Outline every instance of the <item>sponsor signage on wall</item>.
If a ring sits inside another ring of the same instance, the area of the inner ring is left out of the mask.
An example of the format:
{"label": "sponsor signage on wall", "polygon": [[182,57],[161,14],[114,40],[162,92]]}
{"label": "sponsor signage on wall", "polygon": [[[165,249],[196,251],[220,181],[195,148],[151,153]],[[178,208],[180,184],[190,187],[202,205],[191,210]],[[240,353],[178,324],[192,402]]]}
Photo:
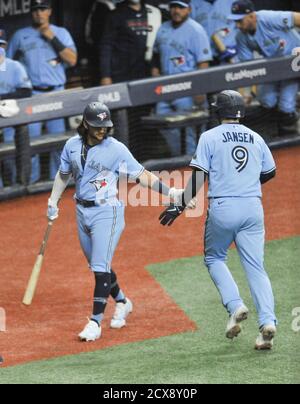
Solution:
{"label": "sponsor signage on wall", "polygon": [[13,126],[18,124],[41,121],[55,118],[72,116],[81,114],[88,103],[98,101],[105,103],[112,109],[120,109],[134,106],[154,104],[163,101],[203,94],[214,93],[228,89],[235,89],[259,84],[300,78],[300,69],[295,68],[295,57],[287,57],[277,59],[261,60],[223,67],[213,68],[186,74],[137,81],[83,90],[71,90],[35,96],[30,99],[17,101],[21,112],[16,117],[8,119],[0,118],[0,127]]}
{"label": "sponsor signage on wall", "polygon": [[131,106],[127,84],[118,84],[106,87],[93,88],[82,90],[70,90],[33,96],[31,99],[26,99],[18,101],[18,105],[20,109],[20,113],[16,116],[8,119],[0,118],[0,127],[12,126],[17,124],[35,122],[47,120],[59,117],[68,117],[82,114],[87,104],[91,102],[99,101],[107,104],[109,108],[116,109],[125,108]]}

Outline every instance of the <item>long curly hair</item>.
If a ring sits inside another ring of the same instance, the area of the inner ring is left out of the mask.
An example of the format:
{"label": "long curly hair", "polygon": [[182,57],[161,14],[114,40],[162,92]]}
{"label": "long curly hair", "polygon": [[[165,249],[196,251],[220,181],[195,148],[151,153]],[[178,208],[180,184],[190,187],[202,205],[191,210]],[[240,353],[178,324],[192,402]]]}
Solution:
{"label": "long curly hair", "polygon": [[[87,122],[86,124],[84,119],[83,119],[77,129],[77,131],[80,136],[81,137],[84,144],[87,144],[88,139],[88,135],[89,131]],[[113,136],[113,128],[109,128],[105,137],[104,138],[105,140],[108,136],[109,137]]]}
{"label": "long curly hair", "polygon": [[83,143],[87,144],[88,134],[88,130],[85,125],[84,121],[83,119],[77,129],[78,134],[79,134],[82,139]]}

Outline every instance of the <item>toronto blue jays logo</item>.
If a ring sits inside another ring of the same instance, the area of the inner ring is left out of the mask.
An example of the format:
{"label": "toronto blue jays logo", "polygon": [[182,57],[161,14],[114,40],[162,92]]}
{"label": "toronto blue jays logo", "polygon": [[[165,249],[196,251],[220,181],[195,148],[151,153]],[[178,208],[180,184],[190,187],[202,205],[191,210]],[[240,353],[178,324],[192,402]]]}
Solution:
{"label": "toronto blue jays logo", "polygon": [[184,65],[186,62],[185,56],[177,56],[179,57],[175,57],[171,58],[171,61],[174,63],[175,67]]}
{"label": "toronto blue jays logo", "polygon": [[90,185],[91,183],[95,188],[97,192],[104,188],[108,185],[107,181],[104,179],[102,180],[98,180],[90,181]]}
{"label": "toronto blue jays logo", "polygon": [[106,112],[104,112],[97,115],[97,117],[102,121],[103,121],[108,118],[108,116]]}

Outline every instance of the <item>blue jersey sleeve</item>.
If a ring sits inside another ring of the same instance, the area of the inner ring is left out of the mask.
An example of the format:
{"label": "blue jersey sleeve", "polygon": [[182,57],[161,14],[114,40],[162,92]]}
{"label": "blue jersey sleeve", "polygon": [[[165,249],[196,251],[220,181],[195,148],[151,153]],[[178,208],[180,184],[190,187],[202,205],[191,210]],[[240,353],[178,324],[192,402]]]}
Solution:
{"label": "blue jersey sleeve", "polygon": [[16,82],[16,88],[27,88],[31,89],[32,87],[32,85],[25,69],[20,63],[16,62],[16,74],[15,78]]}
{"label": "blue jersey sleeve", "polygon": [[270,11],[266,11],[261,13],[263,22],[271,29],[278,30],[288,31],[294,28],[295,27],[294,14],[293,12],[286,12]]}
{"label": "blue jersey sleeve", "polygon": [[212,59],[212,52],[209,39],[207,34],[204,29],[199,23],[198,25],[198,34],[193,37],[192,47],[191,48],[195,56],[197,64],[198,63],[211,61]]}
{"label": "blue jersey sleeve", "polygon": [[247,37],[244,34],[240,33],[236,36],[237,42],[238,57],[241,62],[252,60],[254,58],[253,55],[253,51],[250,47],[247,41]]}
{"label": "blue jersey sleeve", "polygon": [[263,142],[263,153],[262,170],[262,174],[267,174],[275,170],[276,168],[276,164],[274,160],[273,156],[269,148],[266,144],[267,143]]}
{"label": "blue jersey sleeve", "polygon": [[77,52],[76,46],[72,37],[70,33],[65,29],[61,29],[59,33],[59,38],[62,43],[68,48],[69,48]]}
{"label": "blue jersey sleeve", "polygon": [[71,174],[72,170],[71,163],[69,155],[69,151],[68,142],[65,146],[61,155],[61,161],[59,171],[63,174]]}
{"label": "blue jersey sleeve", "polygon": [[7,57],[11,59],[15,59],[17,52],[20,48],[19,34],[17,31],[10,40],[8,45],[7,52]]}
{"label": "blue jersey sleeve", "polygon": [[207,139],[205,135],[201,135],[200,139],[196,153],[190,165],[192,167],[200,169],[206,173],[207,174],[209,173],[211,165],[211,156],[210,147],[207,141]]}
{"label": "blue jersey sleeve", "polygon": [[120,155],[118,162],[118,167],[116,168],[116,172],[120,175],[127,175],[130,179],[134,180],[138,178],[143,172],[145,170],[143,166],[136,160],[128,149],[125,145],[121,145]]}

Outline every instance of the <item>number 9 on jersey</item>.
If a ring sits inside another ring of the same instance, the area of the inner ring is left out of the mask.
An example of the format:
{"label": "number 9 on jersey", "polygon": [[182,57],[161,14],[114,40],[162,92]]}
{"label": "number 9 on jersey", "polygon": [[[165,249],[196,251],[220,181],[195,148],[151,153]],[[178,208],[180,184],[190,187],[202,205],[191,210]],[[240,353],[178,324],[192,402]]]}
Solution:
{"label": "number 9 on jersey", "polygon": [[232,156],[235,162],[239,164],[238,165],[236,168],[238,172],[240,172],[245,169],[249,160],[249,154],[248,150],[244,147],[240,146],[238,146],[234,148],[232,152]]}

